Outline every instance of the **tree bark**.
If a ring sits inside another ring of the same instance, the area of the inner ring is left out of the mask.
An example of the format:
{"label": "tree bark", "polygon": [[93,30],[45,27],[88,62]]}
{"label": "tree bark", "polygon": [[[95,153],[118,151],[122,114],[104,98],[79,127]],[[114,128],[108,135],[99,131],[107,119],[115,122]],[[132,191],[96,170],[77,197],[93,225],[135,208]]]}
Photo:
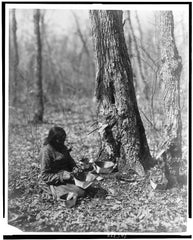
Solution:
{"label": "tree bark", "polygon": [[19,57],[18,50],[17,33],[17,23],[15,13],[15,9],[13,9],[12,12],[12,28],[13,44],[14,55],[13,58],[13,70],[14,86],[14,91],[13,104],[17,104],[18,98],[18,73]]}
{"label": "tree bark", "polygon": [[35,42],[35,58],[34,77],[34,86],[35,94],[34,111],[33,122],[37,123],[38,122],[42,122],[43,120],[43,114],[44,110],[43,101],[43,97],[42,78],[42,46],[41,42],[40,23],[40,17],[41,17],[39,8],[38,10],[34,10],[34,14],[33,16],[34,20],[34,24]]}
{"label": "tree bark", "polygon": [[179,167],[182,156],[181,143],[181,136],[182,126],[180,104],[180,77],[182,69],[182,61],[177,49],[174,36],[174,21],[172,11],[162,11],[161,14],[160,28],[161,32],[161,63],[160,78],[162,85],[162,92],[163,100],[165,115],[165,120],[163,124],[164,128],[163,131],[164,140],[161,147],[162,151],[160,156],[165,160],[169,170],[167,178],[169,179],[169,183],[173,185],[178,183],[179,175]]}
{"label": "tree bark", "polygon": [[146,170],[147,170],[152,166],[153,162],[149,149],[143,125],[138,109],[133,82],[133,77],[131,65],[125,41],[122,20],[122,11],[98,10],[91,10],[90,15],[94,44],[95,48],[97,65],[96,88],[96,97],[98,104],[98,121],[99,131],[102,141],[102,148],[99,156],[99,160],[112,160],[118,163],[119,172],[127,172],[130,168],[136,171],[140,175],[144,175]]}

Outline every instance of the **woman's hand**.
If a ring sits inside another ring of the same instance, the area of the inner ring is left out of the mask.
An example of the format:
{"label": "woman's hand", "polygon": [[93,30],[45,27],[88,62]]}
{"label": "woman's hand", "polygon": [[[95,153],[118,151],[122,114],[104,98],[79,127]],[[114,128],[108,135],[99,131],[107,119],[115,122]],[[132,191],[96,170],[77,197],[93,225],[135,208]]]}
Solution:
{"label": "woman's hand", "polygon": [[80,171],[78,167],[74,167],[72,173],[75,174],[79,172]]}

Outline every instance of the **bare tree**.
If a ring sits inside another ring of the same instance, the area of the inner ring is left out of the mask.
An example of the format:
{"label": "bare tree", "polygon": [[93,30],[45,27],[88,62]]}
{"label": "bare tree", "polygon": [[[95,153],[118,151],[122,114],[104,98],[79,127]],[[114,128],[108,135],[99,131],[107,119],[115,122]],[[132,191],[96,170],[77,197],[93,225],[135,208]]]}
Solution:
{"label": "bare tree", "polygon": [[[141,57],[141,55],[139,46],[136,35],[135,34],[131,20],[130,11],[128,11],[127,14],[128,17],[127,18],[129,26],[129,30],[131,34],[131,37],[134,48],[134,54],[136,66],[138,74],[137,74],[139,79],[140,78],[143,85],[143,93],[145,97],[145,98],[148,102],[150,95],[150,91],[149,86],[145,77],[144,71],[143,64]],[[139,19],[137,14],[136,13],[137,19],[137,20],[140,32],[140,36],[142,39],[142,31],[140,27],[140,24]]]}
{"label": "bare tree", "polygon": [[130,61],[125,41],[122,20],[123,11],[97,10],[91,10],[90,15],[92,27],[92,32],[95,48],[97,65],[96,88],[96,96],[98,104],[98,121],[99,131],[101,135],[102,143],[102,149],[98,159],[102,160],[110,159],[118,162],[118,167],[121,172],[127,172],[129,168],[133,169],[141,175],[145,174],[144,170],[148,170],[153,164],[153,160],[150,154],[143,124],[138,109],[135,92],[133,84],[133,75]]}
{"label": "bare tree", "polygon": [[15,9],[12,9],[12,29],[13,45],[13,53],[14,51],[13,60],[13,74],[14,88],[14,92],[13,103],[16,104],[18,100],[18,73],[19,57],[18,50],[17,33],[17,24],[15,12]]}
{"label": "bare tree", "polygon": [[[86,61],[87,67],[87,71],[89,75],[89,78],[93,78],[95,74],[95,67],[93,59],[93,54],[89,47],[89,43],[88,38],[89,40],[88,34],[85,34],[82,30],[80,25],[79,20],[76,14],[72,11],[72,14],[74,18],[76,25],[76,32],[80,39],[82,43],[82,50],[79,55],[79,69],[80,69],[82,57],[83,57],[83,55],[84,51],[87,57]],[[83,60],[85,61],[84,58]]]}
{"label": "bare tree", "polygon": [[162,88],[163,92],[161,93],[163,97],[164,108],[165,114],[165,120],[163,124],[163,132],[164,140],[161,147],[162,149],[160,158],[161,157],[165,160],[168,167],[169,171],[167,178],[169,179],[171,184],[177,184],[179,177],[179,167],[182,156],[181,143],[181,138],[182,124],[181,120],[180,99],[180,77],[182,69],[182,62],[177,49],[174,36],[174,22],[173,15],[172,11],[162,11],[161,14],[160,28],[161,34],[161,62],[160,79],[162,84]]}
{"label": "bare tree", "polygon": [[39,9],[35,9],[37,10],[34,10],[34,16],[33,14],[34,23],[35,43],[35,53],[34,80],[34,88],[35,96],[33,122],[37,123],[38,122],[42,122],[43,120],[43,114],[44,110],[43,101],[43,97],[42,78],[42,48],[41,37],[40,26],[41,14]]}
{"label": "bare tree", "polygon": [[83,45],[85,51],[88,57],[90,57],[90,53],[88,48],[87,46],[87,42],[85,37],[84,36],[84,35],[81,30],[78,19],[75,13],[72,11],[73,17],[74,17],[77,29],[77,33],[80,38],[81,41]]}

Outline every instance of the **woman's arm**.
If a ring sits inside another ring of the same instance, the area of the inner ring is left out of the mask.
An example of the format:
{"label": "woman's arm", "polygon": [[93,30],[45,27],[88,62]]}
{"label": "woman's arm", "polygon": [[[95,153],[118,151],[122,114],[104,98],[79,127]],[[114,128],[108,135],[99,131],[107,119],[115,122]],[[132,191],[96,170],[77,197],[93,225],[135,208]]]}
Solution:
{"label": "woman's arm", "polygon": [[52,167],[51,164],[54,159],[52,151],[46,145],[46,147],[42,149],[41,158],[41,172],[42,180],[46,183],[50,185],[64,184],[65,180],[70,179],[69,174],[66,170],[65,172],[64,170],[57,173],[54,173],[54,170],[50,167]]}
{"label": "woman's arm", "polygon": [[74,168],[77,168],[77,166],[74,160],[71,156],[70,153],[71,149],[69,149],[65,146],[67,145],[64,145],[64,150],[65,162],[67,162],[67,167],[70,172],[72,172]]}
{"label": "woman's arm", "polygon": [[74,160],[71,156],[69,152],[68,153],[68,166],[70,171],[72,172],[74,168],[77,168],[77,166]]}

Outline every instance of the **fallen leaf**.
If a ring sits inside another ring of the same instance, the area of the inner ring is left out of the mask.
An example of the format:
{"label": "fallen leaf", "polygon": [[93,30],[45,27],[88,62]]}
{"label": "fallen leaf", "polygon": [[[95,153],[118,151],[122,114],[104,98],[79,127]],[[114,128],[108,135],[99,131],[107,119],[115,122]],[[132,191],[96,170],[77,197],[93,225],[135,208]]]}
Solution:
{"label": "fallen leaf", "polygon": [[120,205],[114,205],[110,208],[113,210],[116,210],[120,208]]}
{"label": "fallen leaf", "polygon": [[156,182],[155,184],[150,178],[150,183],[152,188],[155,190],[157,186]]}

